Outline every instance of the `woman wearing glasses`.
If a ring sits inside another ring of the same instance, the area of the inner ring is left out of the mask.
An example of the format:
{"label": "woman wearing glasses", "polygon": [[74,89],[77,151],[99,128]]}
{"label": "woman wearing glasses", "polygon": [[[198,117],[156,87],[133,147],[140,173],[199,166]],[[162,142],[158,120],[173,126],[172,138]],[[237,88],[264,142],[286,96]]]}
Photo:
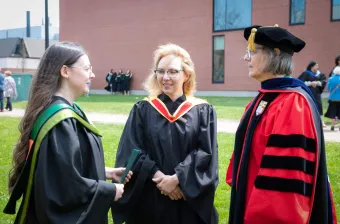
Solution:
{"label": "woman wearing glasses", "polygon": [[9,190],[11,196],[4,212],[10,214],[15,214],[16,202],[23,195],[22,202],[16,218],[15,223],[33,223],[37,224],[54,223],[97,223],[104,224],[108,222],[107,215],[110,207],[114,200],[118,200],[122,195],[124,186],[120,184],[115,184],[105,181],[109,179],[118,182],[125,168],[105,168],[104,161],[103,149],[100,137],[95,127],[90,123],[85,114],[74,102],[80,96],[89,92],[88,82],[95,77],[88,56],[82,47],[75,43],[63,42],[51,46],[47,49],[41,60],[37,73],[33,78],[30,95],[25,113],[20,125],[21,135],[14,151],[13,166],[9,181]]}
{"label": "woman wearing glasses", "polygon": [[215,192],[218,182],[218,165],[216,131],[216,113],[212,106],[205,101],[193,97],[196,84],[196,76],[193,63],[187,51],[174,44],[160,45],[154,53],[153,69],[143,85],[149,94],[148,98],[135,104],[131,111],[120,140],[116,158],[116,167],[124,166],[127,162],[129,155],[134,148],[142,151],[133,169],[134,175],[126,186],[124,195],[113,208],[113,217],[116,223],[124,222],[128,224],[141,223],[154,223],[175,224],[196,223],[215,224],[218,220],[217,214],[213,204]]}
{"label": "woman wearing glasses", "polygon": [[287,31],[277,26],[271,27],[253,26],[245,29],[244,36],[248,43],[247,53],[244,57],[249,70],[249,76],[262,84],[259,93],[248,105],[236,133],[234,150],[227,174],[227,183],[231,185],[231,198],[229,214],[229,224],[269,224],[273,223],[316,224],[320,223],[329,224],[336,224],[336,220],[332,195],[328,179],[322,125],[315,100],[308,87],[298,79],[292,78],[285,78],[286,74],[291,74],[293,68],[292,63],[293,54],[302,50],[306,43]]}

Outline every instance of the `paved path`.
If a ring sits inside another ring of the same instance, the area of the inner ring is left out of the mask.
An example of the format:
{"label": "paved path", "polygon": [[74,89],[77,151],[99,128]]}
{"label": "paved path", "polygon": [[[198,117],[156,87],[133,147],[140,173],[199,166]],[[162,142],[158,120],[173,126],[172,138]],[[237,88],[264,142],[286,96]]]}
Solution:
{"label": "paved path", "polygon": [[[88,112],[86,114],[89,119],[94,122],[113,124],[125,124],[126,121],[128,116],[126,115],[112,114],[102,113]],[[233,133],[235,133],[237,129],[239,121],[229,120],[225,120],[219,119],[218,121],[217,128],[218,132]],[[326,141],[340,142],[340,134],[339,127],[336,128],[336,131],[332,132],[331,133],[330,128],[328,125],[325,129],[324,127],[324,133]],[[8,112],[8,111],[0,113],[0,117],[21,117],[25,114],[23,109],[16,109],[11,112]]]}

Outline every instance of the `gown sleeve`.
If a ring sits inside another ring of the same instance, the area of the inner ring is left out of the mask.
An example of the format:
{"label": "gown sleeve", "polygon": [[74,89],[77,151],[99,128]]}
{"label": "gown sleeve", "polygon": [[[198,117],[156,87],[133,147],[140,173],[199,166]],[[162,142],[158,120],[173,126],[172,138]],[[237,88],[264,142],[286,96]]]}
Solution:
{"label": "gown sleeve", "polygon": [[205,104],[207,105],[200,106],[199,131],[197,142],[197,147],[180,163],[175,167],[175,171],[178,177],[181,188],[187,200],[192,200],[199,196],[204,192],[214,192],[215,189],[218,183],[218,157],[217,134],[217,122],[216,113],[212,106]]}
{"label": "gown sleeve", "polygon": [[317,172],[318,139],[310,107],[306,99],[302,96],[298,94],[291,94],[273,111],[266,111],[273,114],[275,122],[272,129],[269,132],[269,136],[264,153],[262,157],[259,169],[247,208],[245,219],[252,223],[292,223],[301,224],[308,223],[309,216],[311,212]]}
{"label": "gown sleeve", "polygon": [[82,126],[77,128],[77,122],[73,119],[66,119],[55,126],[44,139],[41,144],[34,180],[34,196],[36,213],[40,223],[105,223],[110,206],[114,200],[116,189],[114,184],[101,180],[87,179],[83,175],[88,165],[95,169],[94,165],[84,159],[83,154],[86,153],[93,155],[89,152],[84,152],[80,147],[80,140],[79,135],[86,135],[86,131]]}
{"label": "gown sleeve", "polygon": [[151,160],[148,154],[148,150],[145,146],[144,141],[146,140],[146,136],[144,136],[144,127],[143,120],[146,119],[145,114],[145,108],[147,101],[142,101],[135,104],[130,113],[128,119],[126,123],[121,137],[116,156],[116,167],[122,167],[126,166],[127,161],[133,149],[138,149],[142,151],[136,163],[133,168],[133,172],[139,173],[143,166],[143,172],[148,172],[147,176],[151,179],[158,169],[155,162]]}
{"label": "gown sleeve", "polygon": [[148,154],[148,150],[143,142],[147,140],[147,136],[144,136],[144,124],[143,122],[146,118],[146,105],[149,102],[141,101],[135,104],[130,113],[121,136],[116,156],[116,160],[115,167],[125,167],[129,157],[133,149],[138,149],[142,151],[132,169],[133,174],[128,184],[125,185],[124,189],[124,193],[121,199],[112,205],[111,210],[114,223],[123,223],[123,222],[134,208],[140,196],[143,192],[144,185],[148,180],[150,181],[158,169],[155,162],[150,157]]}
{"label": "gown sleeve", "polygon": [[305,72],[303,72],[298,78],[300,81],[301,79],[302,83],[303,81],[306,86],[310,86],[310,84],[311,80],[309,75]]}
{"label": "gown sleeve", "polygon": [[327,84],[327,82],[325,74],[321,73],[319,79],[320,83],[321,81],[321,86],[319,87],[319,91],[321,94],[324,90]]}

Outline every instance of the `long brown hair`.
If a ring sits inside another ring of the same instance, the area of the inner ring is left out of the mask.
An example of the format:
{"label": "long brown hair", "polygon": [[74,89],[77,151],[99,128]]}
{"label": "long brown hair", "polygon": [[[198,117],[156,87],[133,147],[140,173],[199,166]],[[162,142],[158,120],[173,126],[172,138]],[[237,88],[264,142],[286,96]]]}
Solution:
{"label": "long brown hair", "polygon": [[77,62],[80,57],[86,54],[83,48],[78,44],[70,42],[61,42],[53,45],[48,48],[41,59],[36,75],[33,78],[30,90],[29,97],[25,113],[19,125],[19,130],[21,134],[13,153],[13,166],[9,174],[8,190],[11,193],[15,184],[19,177],[23,167],[28,151],[28,146],[31,129],[39,114],[51,104],[52,97],[60,87],[61,83],[61,78],[60,71],[63,65],[70,66]]}

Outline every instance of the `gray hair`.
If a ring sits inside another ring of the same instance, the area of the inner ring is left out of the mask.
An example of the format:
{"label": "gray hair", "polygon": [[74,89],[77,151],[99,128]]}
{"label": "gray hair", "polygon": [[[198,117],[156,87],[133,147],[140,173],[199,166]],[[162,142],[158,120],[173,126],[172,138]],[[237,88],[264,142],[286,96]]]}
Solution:
{"label": "gray hair", "polygon": [[293,70],[294,64],[293,66],[292,55],[282,51],[279,52],[281,53],[277,56],[276,57],[274,49],[270,48],[264,47],[264,50],[267,54],[267,62],[265,66],[264,67],[263,72],[269,72],[275,74],[273,75],[280,74],[291,74]]}

